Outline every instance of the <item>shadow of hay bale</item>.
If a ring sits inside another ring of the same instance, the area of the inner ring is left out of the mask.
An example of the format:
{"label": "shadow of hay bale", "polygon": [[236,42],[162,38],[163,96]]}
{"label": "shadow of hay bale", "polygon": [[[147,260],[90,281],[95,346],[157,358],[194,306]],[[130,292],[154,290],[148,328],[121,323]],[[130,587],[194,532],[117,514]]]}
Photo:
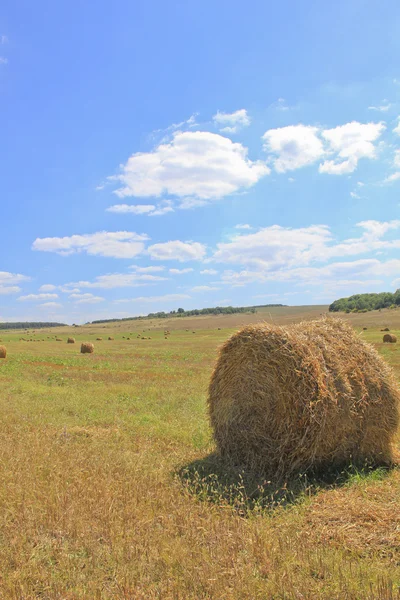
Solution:
{"label": "shadow of hay bale", "polygon": [[198,500],[224,506],[230,506],[242,516],[249,516],[255,512],[276,510],[281,507],[287,507],[299,503],[323,490],[339,488],[348,485],[353,481],[369,478],[376,480],[385,478],[391,471],[400,466],[394,464],[390,466],[376,466],[366,464],[362,467],[344,463],[341,467],[328,468],[310,473],[301,473],[293,474],[288,480],[278,479],[268,479],[264,475],[230,463],[217,453],[213,453],[202,459],[195,460],[176,471],[175,475],[187,493]]}

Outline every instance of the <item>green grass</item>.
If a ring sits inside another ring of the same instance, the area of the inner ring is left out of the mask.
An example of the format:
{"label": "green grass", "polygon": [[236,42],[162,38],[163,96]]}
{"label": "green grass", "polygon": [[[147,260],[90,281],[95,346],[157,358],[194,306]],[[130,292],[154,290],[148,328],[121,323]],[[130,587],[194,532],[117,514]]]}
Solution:
{"label": "green grass", "polygon": [[[163,322],[117,324],[36,333],[45,342],[19,342],[20,331],[0,336],[8,350],[8,358],[0,362],[0,598],[15,600],[46,599],[229,599],[299,598],[348,599],[399,598],[400,582],[400,471],[346,469],[320,477],[303,476],[279,486],[227,465],[216,455],[206,413],[207,388],[218,346],[246,319],[269,318],[282,323],[319,315],[325,307],[285,308],[270,315],[215,317]],[[400,310],[375,314],[351,315],[350,319],[365,338],[376,346],[400,376],[400,345],[383,345],[380,330],[389,318],[391,330],[400,332]],[[79,355],[79,342],[95,341],[94,355]],[[64,343],[46,340],[47,335],[62,336]],[[67,335],[76,337],[76,345],[66,345]],[[172,331],[168,340],[164,340],[164,326]],[[137,331],[152,340],[136,339]]]}

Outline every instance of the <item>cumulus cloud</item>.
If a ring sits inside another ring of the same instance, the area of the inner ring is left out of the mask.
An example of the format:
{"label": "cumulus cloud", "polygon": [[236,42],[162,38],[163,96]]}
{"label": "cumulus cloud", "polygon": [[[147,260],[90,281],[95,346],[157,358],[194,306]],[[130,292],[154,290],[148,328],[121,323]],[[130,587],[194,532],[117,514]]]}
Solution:
{"label": "cumulus cloud", "polygon": [[214,269],[206,269],[199,272],[201,273],[199,274],[204,275],[216,275],[218,272]]}
{"label": "cumulus cloud", "polygon": [[261,265],[265,268],[269,268],[301,262],[304,254],[312,249],[324,247],[331,238],[331,234],[328,227],[323,225],[319,225],[298,229],[288,228],[276,225],[264,228],[257,232],[246,235],[235,235],[229,242],[219,243],[213,257],[213,261],[228,263]]}
{"label": "cumulus cloud", "polygon": [[21,301],[28,301],[47,300],[59,298],[57,293],[40,293],[38,294],[32,294],[21,296],[16,300]]}
{"label": "cumulus cloud", "polygon": [[220,289],[222,288],[212,286],[204,285],[199,285],[201,286],[196,286],[191,289],[192,292],[204,292],[215,291]]}
{"label": "cumulus cloud", "polygon": [[59,308],[63,305],[57,302],[47,302],[45,303],[39,304],[39,307],[47,309],[50,308]]}
{"label": "cumulus cloud", "polygon": [[273,155],[273,164],[276,171],[281,173],[309,165],[315,162],[324,155],[324,150],[322,142],[318,135],[318,128],[313,126],[308,126],[300,124],[269,130],[263,135],[264,146],[264,150]]}
{"label": "cumulus cloud", "polygon": [[56,290],[56,286],[52,284],[45,284],[41,286],[40,285],[39,292],[51,292],[55,290]]}
{"label": "cumulus cloud", "polygon": [[358,162],[361,158],[367,158],[372,159],[376,157],[376,148],[374,143],[380,136],[385,129],[384,123],[370,123],[364,124],[354,121],[344,125],[322,131],[322,136],[328,144],[328,152],[336,154],[335,159],[326,161],[320,165],[319,169],[320,173],[338,174],[338,175],[352,172],[357,168]]}
{"label": "cumulus cloud", "polygon": [[96,296],[90,293],[72,293],[69,297],[74,303],[79,304],[96,304],[96,303],[104,301],[104,297]]}
{"label": "cumulus cloud", "polygon": [[385,102],[381,105],[375,106],[369,106],[368,109],[371,110],[381,112],[386,112],[391,108],[392,104],[386,101],[383,101]]}
{"label": "cumulus cloud", "polygon": [[149,239],[147,235],[124,231],[114,232],[108,232],[104,231],[92,234],[74,235],[67,237],[59,237],[37,238],[32,245],[32,249],[38,251],[54,252],[66,256],[76,253],[85,252],[90,255],[118,258],[132,258],[143,252],[145,246],[143,242]]}
{"label": "cumulus cloud", "polygon": [[226,133],[236,133],[242,128],[251,124],[251,120],[247,113],[246,109],[241,109],[231,113],[226,113],[218,111],[213,117],[214,124],[221,129],[219,130]]}
{"label": "cumulus cloud", "polygon": [[135,205],[121,204],[113,205],[106,209],[109,212],[120,214],[132,214],[139,215],[156,216],[160,216],[166,214],[170,212],[174,212],[174,209],[170,203],[164,205],[160,204],[156,205]]}
{"label": "cumulus cloud", "polygon": [[234,227],[237,229],[244,230],[249,230],[253,228],[248,224],[238,224]]}
{"label": "cumulus cloud", "polygon": [[155,244],[148,247],[147,252],[153,260],[175,260],[182,262],[194,260],[198,261],[203,259],[206,253],[206,249],[203,244],[196,242],[183,242],[178,240]]}
{"label": "cumulus cloud", "polygon": [[202,131],[193,132],[176,132],[169,143],[160,144],[151,152],[140,152],[132,155],[122,167],[120,174],[109,179],[122,185],[114,192],[121,198],[133,196],[140,197],[159,197],[166,194],[180,201],[191,198],[205,202],[219,199],[227,195],[252,186],[270,171],[263,161],[251,161],[247,155],[247,150],[244,146],[218,134]]}
{"label": "cumulus cloud", "polygon": [[165,279],[167,278],[145,273],[136,272],[132,273],[114,273],[98,276],[92,281],[81,281],[68,283],[62,286],[63,291],[69,293],[80,293],[75,291],[83,288],[90,288],[109,289],[129,287],[139,287],[156,283],[167,280]]}
{"label": "cumulus cloud", "polygon": [[0,271],[0,295],[5,295],[17,293],[21,291],[20,284],[24,282],[29,281],[30,278],[21,274],[15,274],[8,272]]}
{"label": "cumulus cloud", "polygon": [[286,228],[276,225],[262,229],[256,233],[234,236],[231,241],[218,244],[212,260],[219,262],[246,265],[255,265],[262,267],[265,271],[274,269],[287,268],[294,266],[308,264],[314,261],[325,261],[337,257],[353,256],[374,251],[400,248],[400,239],[387,240],[382,239],[388,232],[400,229],[400,221],[396,220],[384,222],[369,220],[356,224],[362,232],[359,237],[347,239],[336,243],[328,226],[324,225],[318,225],[305,228]]}
{"label": "cumulus cloud", "polygon": [[132,265],[129,269],[135,270],[136,273],[150,273],[161,272],[165,270],[165,266],[152,266],[140,267],[136,265]]}
{"label": "cumulus cloud", "polygon": [[383,123],[361,123],[354,121],[337,127],[325,130],[318,127],[300,124],[269,130],[263,135],[264,149],[269,155],[269,159],[273,164],[276,171],[281,173],[310,165],[320,160],[325,159],[319,166],[319,172],[339,175],[353,172],[357,168],[358,162],[361,158],[375,159],[377,154],[375,143],[386,128]]}
{"label": "cumulus cloud", "polygon": [[182,274],[186,274],[190,272],[192,272],[195,270],[192,268],[188,268],[180,269],[173,268],[169,269],[169,271],[171,274],[176,274],[178,275]]}
{"label": "cumulus cloud", "polygon": [[159,303],[166,302],[173,302],[188,299],[190,299],[190,296],[186,294],[164,294],[166,295],[154,296],[145,296],[128,299],[124,299],[116,300],[115,303],[122,303],[139,302],[146,303],[161,302]]}

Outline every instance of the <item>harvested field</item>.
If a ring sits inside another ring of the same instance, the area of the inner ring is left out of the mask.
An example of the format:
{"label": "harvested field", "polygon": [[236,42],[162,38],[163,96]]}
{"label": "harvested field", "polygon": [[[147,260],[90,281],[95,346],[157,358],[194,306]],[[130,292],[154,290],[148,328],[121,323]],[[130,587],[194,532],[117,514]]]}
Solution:
{"label": "harvested field", "polygon": [[[6,332],[1,336],[8,350],[7,360],[0,361],[0,453],[0,596],[8,600],[100,598],[104,600],[151,599],[205,600],[262,599],[396,599],[400,568],[398,517],[400,490],[399,470],[346,468],[317,479],[304,476],[277,486],[273,479],[261,479],[226,464],[216,455],[207,413],[207,389],[219,347],[240,327],[256,315],[229,315],[229,319],[215,318],[152,320],[145,345],[135,336],[144,329],[143,323],[133,322],[38,331],[40,337],[53,336],[40,344],[18,342],[22,332]],[[372,344],[400,377],[400,351],[397,344],[383,344],[381,329],[387,325],[395,336],[400,332],[400,311],[383,311],[377,314],[345,315],[363,339]],[[325,310],[294,308],[257,315],[278,324],[318,317]],[[113,344],[96,344],[95,353],[87,357],[80,354],[81,343],[114,336]],[[74,336],[76,344],[57,343],[53,337]],[[164,331],[172,331],[166,345]],[[132,334],[129,344],[121,337]],[[394,448],[400,449],[398,436]]]}

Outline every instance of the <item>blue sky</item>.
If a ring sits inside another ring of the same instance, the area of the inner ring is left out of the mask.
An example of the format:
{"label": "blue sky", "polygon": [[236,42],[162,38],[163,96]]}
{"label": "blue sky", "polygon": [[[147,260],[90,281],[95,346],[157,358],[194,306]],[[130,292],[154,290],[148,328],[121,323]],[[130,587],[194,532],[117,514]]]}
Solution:
{"label": "blue sky", "polygon": [[156,311],[230,304],[243,305],[281,302],[287,304],[319,304],[358,292],[393,290],[400,286],[400,9],[397,1],[350,0],[334,2],[284,0],[279,3],[257,1],[147,2],[5,1],[0,5],[0,229],[2,244],[0,271],[0,320],[56,320],[79,323],[98,318],[123,317]]}

